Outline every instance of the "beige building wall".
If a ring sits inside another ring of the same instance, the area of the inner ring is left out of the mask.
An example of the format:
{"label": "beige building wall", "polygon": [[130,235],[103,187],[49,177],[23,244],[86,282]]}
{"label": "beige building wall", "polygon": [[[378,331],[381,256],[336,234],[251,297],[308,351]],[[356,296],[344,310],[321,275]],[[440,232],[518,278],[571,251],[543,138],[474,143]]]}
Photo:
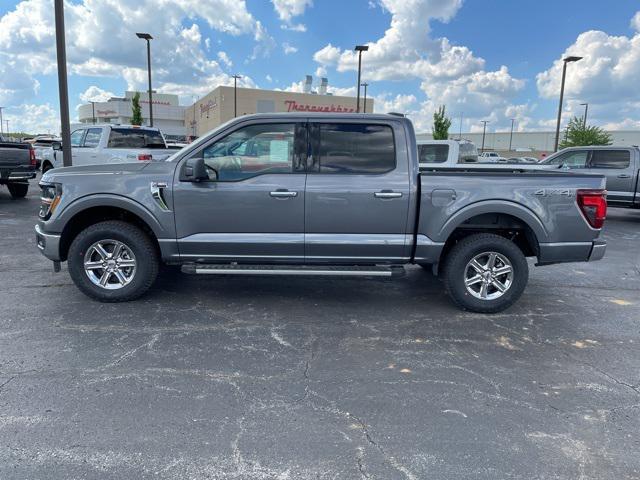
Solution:
{"label": "beige building wall", "polygon": [[[238,87],[237,92],[237,116],[258,113],[287,112],[316,112],[347,113],[356,111],[356,98],[350,97],[252,89]],[[185,124],[188,135],[201,136],[225,122],[234,118],[234,87],[220,86],[185,110]],[[373,112],[374,102],[373,98],[367,98],[366,107],[366,112]],[[364,109],[364,100],[361,96],[361,109]]]}

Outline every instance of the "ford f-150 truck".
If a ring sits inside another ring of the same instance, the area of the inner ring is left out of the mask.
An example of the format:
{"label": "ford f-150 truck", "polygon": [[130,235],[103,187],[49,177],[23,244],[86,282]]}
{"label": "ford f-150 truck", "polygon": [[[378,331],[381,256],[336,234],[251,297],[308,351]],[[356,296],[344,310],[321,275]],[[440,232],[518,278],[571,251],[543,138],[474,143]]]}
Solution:
{"label": "ford f-150 truck", "polygon": [[32,147],[29,143],[14,142],[7,142],[0,136],[0,185],[6,185],[12,197],[17,198],[25,197],[28,192],[29,180],[35,178],[36,174],[36,162],[35,153]]}
{"label": "ford f-150 truck", "polygon": [[428,266],[443,277],[448,294],[462,308],[479,312],[495,312],[505,309],[520,297],[528,280],[528,257],[536,257],[539,265],[602,259],[606,245],[599,237],[606,213],[605,178],[597,175],[570,175],[560,171],[538,172],[472,171],[448,169],[420,173],[414,128],[408,119],[390,115],[328,114],[255,114],[231,120],[163,161],[50,169],[41,179],[42,204],[36,232],[37,246],[58,271],[65,260],[74,283],[87,295],[104,302],[125,301],[139,297],[153,285],[161,262],[181,265],[183,273],[205,274],[378,276],[387,277],[403,274],[406,263]]}

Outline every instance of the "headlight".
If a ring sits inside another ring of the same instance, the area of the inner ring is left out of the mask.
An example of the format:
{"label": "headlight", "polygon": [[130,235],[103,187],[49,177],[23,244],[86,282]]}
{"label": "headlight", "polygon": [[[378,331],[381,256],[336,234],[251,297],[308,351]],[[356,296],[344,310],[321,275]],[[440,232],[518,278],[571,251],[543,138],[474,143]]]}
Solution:
{"label": "headlight", "polygon": [[42,192],[41,199],[41,206],[39,216],[41,219],[46,220],[53,214],[60,201],[62,193],[62,186],[59,184],[42,184],[41,187]]}

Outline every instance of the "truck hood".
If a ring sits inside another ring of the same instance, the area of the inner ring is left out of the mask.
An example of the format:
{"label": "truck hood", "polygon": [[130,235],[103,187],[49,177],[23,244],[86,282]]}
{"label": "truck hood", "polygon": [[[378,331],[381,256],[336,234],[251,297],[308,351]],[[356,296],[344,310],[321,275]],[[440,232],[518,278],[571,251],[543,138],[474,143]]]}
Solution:
{"label": "truck hood", "polygon": [[42,177],[41,181],[47,183],[58,182],[70,177],[81,176],[106,175],[116,175],[133,174],[141,171],[150,164],[147,162],[137,162],[133,163],[100,164],[81,166],[57,168],[47,171]]}

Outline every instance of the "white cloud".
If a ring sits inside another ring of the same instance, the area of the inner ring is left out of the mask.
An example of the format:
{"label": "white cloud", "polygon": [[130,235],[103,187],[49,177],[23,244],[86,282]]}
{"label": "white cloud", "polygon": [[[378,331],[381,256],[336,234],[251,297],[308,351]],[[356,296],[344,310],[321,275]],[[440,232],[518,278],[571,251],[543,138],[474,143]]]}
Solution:
{"label": "white cloud", "polygon": [[[146,59],[144,42],[135,37],[134,32],[145,31],[153,35],[152,52],[154,87],[162,91],[182,86],[181,93],[203,93],[217,84],[228,84],[229,77],[221,68],[220,63],[207,57],[205,50],[212,42],[202,38],[196,19],[202,19],[213,29],[232,36],[253,34],[261,55],[269,53],[262,46],[270,43],[270,38],[264,27],[248,11],[244,0],[140,0],[134,3],[123,0],[82,0],[77,3],[65,3],[66,38],[69,70],[70,74],[100,77],[124,77],[130,89],[141,89],[146,81]],[[37,90],[37,76],[55,73],[55,46],[53,9],[49,0],[23,0],[0,18],[0,70],[13,62],[18,63],[21,70],[11,69],[19,73],[23,85],[19,90],[7,84],[7,79],[0,73],[0,93],[7,104],[19,104],[25,100],[25,94]]]}
{"label": "white cloud", "polygon": [[266,80],[270,83],[274,82],[273,81],[273,79],[268,73],[265,77]]}
{"label": "white cloud", "polygon": [[[582,60],[568,64],[565,87],[565,119],[573,115],[582,115],[581,103],[589,102],[589,122],[596,124],[615,124],[623,121],[632,122],[640,117],[640,98],[637,93],[640,83],[640,30],[630,37],[609,35],[601,31],[588,31],[579,35],[574,43],[564,50],[549,69],[539,73],[536,77],[537,88],[540,96],[547,99],[556,100],[559,94],[563,63],[562,59],[569,55],[583,56]],[[639,18],[637,13],[634,21]]]}
{"label": "white cloud", "polygon": [[256,22],[254,38],[256,42],[252,55],[249,59],[254,60],[259,57],[265,58],[269,56],[275,47],[276,43],[273,37],[271,37],[267,30],[260,21]]}
{"label": "white cloud", "polygon": [[298,48],[291,45],[285,42],[285,43],[282,44],[283,50],[286,55],[292,54],[297,52],[298,50]]}
{"label": "white cloud", "polygon": [[272,0],[275,10],[280,20],[283,22],[282,27],[284,29],[302,32],[306,31],[306,26],[303,24],[292,24],[292,19],[303,14],[307,7],[311,7],[313,3],[313,0]]}
{"label": "white cloud", "polygon": [[632,19],[631,24],[631,26],[635,31],[640,32],[640,11],[638,11],[634,16]]}
{"label": "white cloud", "polygon": [[106,91],[96,86],[91,86],[78,96],[84,102],[105,102],[111,98],[116,96],[115,94],[109,91]]}
{"label": "white cloud", "polygon": [[26,103],[6,109],[3,113],[3,118],[9,121],[9,127],[11,132],[22,132],[34,134],[45,133],[58,134],[60,129],[59,117],[58,113],[49,103],[38,105],[27,103]]}
{"label": "white cloud", "polygon": [[217,55],[219,60],[229,68],[233,66],[233,64],[229,57],[227,53],[223,51],[219,51]]}

